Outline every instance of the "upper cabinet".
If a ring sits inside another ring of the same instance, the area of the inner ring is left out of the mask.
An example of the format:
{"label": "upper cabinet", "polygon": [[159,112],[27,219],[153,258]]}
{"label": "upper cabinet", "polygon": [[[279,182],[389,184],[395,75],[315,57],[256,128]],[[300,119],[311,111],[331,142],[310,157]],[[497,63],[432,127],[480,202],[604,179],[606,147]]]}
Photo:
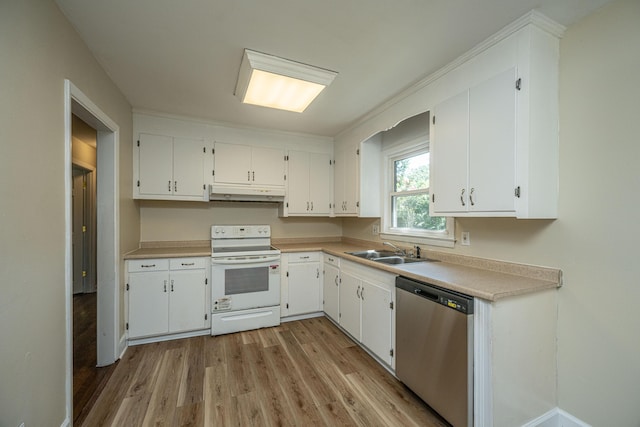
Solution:
{"label": "upper cabinet", "polygon": [[210,154],[207,156],[207,143],[202,139],[179,138],[163,135],[157,135],[141,133],[134,150],[134,198],[141,199],[172,200],[208,201],[207,186],[211,168]]}
{"label": "upper cabinet", "polygon": [[290,150],[288,154],[287,167],[288,171],[287,178],[287,189],[285,201],[282,207],[281,216],[329,216],[331,212],[333,177],[333,168],[330,153],[314,153]]}
{"label": "upper cabinet", "polygon": [[[507,216],[521,218],[556,218],[558,189],[558,38],[534,25],[528,25],[442,77],[438,84],[442,93],[451,87],[451,94],[432,108],[432,120],[430,129],[431,171],[431,216]],[[466,79],[469,83],[463,90],[455,89]],[[485,76],[478,82],[478,75]]]}
{"label": "upper cabinet", "polygon": [[335,145],[334,193],[334,216],[379,217],[381,210],[380,204],[382,191],[381,172],[381,143],[380,134],[358,144],[349,144]]}
{"label": "upper cabinet", "polygon": [[515,125],[516,119],[515,98],[516,88],[515,67],[442,102],[433,109],[431,128],[432,177],[431,192],[434,213],[444,216],[462,213],[513,213],[515,209]]}
{"label": "upper cabinet", "polygon": [[285,180],[284,176],[285,164],[284,150],[273,148],[216,142],[214,146],[214,183],[219,184],[248,185],[275,187],[280,187],[284,188]]}

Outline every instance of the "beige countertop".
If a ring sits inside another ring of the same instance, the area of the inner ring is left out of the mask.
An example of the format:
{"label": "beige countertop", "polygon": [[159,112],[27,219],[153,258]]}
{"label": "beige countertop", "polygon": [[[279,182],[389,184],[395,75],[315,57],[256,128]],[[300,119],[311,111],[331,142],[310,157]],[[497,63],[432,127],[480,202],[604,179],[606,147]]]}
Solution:
{"label": "beige countertop", "polygon": [[211,257],[211,248],[209,239],[202,241],[163,242],[142,242],[140,248],[127,253],[123,256],[125,260],[136,259],[167,258],[194,257]]}
{"label": "beige countertop", "polygon": [[323,251],[350,261],[439,286],[490,301],[496,301],[501,299],[560,287],[562,282],[561,270],[556,269],[496,261],[472,257],[466,257],[428,250],[423,251],[423,255],[438,262],[421,262],[399,265],[387,265],[350,255],[345,252],[380,248],[380,246],[365,246],[367,242],[357,241],[348,241],[344,242],[294,243],[274,244],[282,253],[306,251]]}
{"label": "beige countertop", "polygon": [[[562,283],[562,271],[557,269],[505,262],[457,255],[429,250],[423,250],[423,256],[438,262],[420,262],[398,265],[388,265],[350,255],[345,252],[380,248],[379,244],[363,241],[347,239],[340,241],[322,241],[311,239],[305,242],[287,240],[279,241],[274,239],[273,245],[285,253],[309,251],[323,251],[346,260],[432,284],[490,301],[496,301],[501,299],[560,287]],[[125,254],[125,259],[174,258],[179,257],[195,257],[210,256],[211,252],[208,240],[194,242],[144,242],[140,248]]]}

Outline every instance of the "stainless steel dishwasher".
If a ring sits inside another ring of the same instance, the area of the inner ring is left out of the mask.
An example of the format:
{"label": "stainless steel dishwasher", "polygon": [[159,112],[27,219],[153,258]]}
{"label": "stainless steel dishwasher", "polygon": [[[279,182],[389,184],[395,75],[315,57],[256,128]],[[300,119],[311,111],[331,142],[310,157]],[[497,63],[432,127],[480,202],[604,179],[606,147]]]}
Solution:
{"label": "stainless steel dishwasher", "polygon": [[399,379],[445,419],[455,427],[473,426],[473,297],[447,290],[400,276],[396,279],[396,302],[397,306],[396,319],[396,374]]}

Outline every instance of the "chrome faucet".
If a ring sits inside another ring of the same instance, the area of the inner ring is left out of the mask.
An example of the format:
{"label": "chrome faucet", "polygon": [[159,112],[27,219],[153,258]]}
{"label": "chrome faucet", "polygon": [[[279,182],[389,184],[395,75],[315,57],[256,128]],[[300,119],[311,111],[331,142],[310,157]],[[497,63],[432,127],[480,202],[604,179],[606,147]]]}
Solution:
{"label": "chrome faucet", "polygon": [[383,242],[383,245],[386,245],[391,247],[395,249],[396,253],[397,254],[403,256],[407,256],[406,252],[405,250],[400,248],[389,242]]}

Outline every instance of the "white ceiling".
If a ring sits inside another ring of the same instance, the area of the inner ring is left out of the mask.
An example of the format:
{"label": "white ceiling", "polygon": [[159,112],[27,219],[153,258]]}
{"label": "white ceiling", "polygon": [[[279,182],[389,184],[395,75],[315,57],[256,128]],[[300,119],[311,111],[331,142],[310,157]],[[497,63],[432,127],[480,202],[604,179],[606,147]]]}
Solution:
{"label": "white ceiling", "polygon": [[[531,9],[537,9],[563,25],[569,25],[611,0],[226,0],[55,0],[105,70],[135,108],[262,128],[271,128],[333,137],[371,110],[413,83],[443,66]],[[338,75],[332,84],[301,114],[241,104],[233,94],[244,47],[336,71]]]}

